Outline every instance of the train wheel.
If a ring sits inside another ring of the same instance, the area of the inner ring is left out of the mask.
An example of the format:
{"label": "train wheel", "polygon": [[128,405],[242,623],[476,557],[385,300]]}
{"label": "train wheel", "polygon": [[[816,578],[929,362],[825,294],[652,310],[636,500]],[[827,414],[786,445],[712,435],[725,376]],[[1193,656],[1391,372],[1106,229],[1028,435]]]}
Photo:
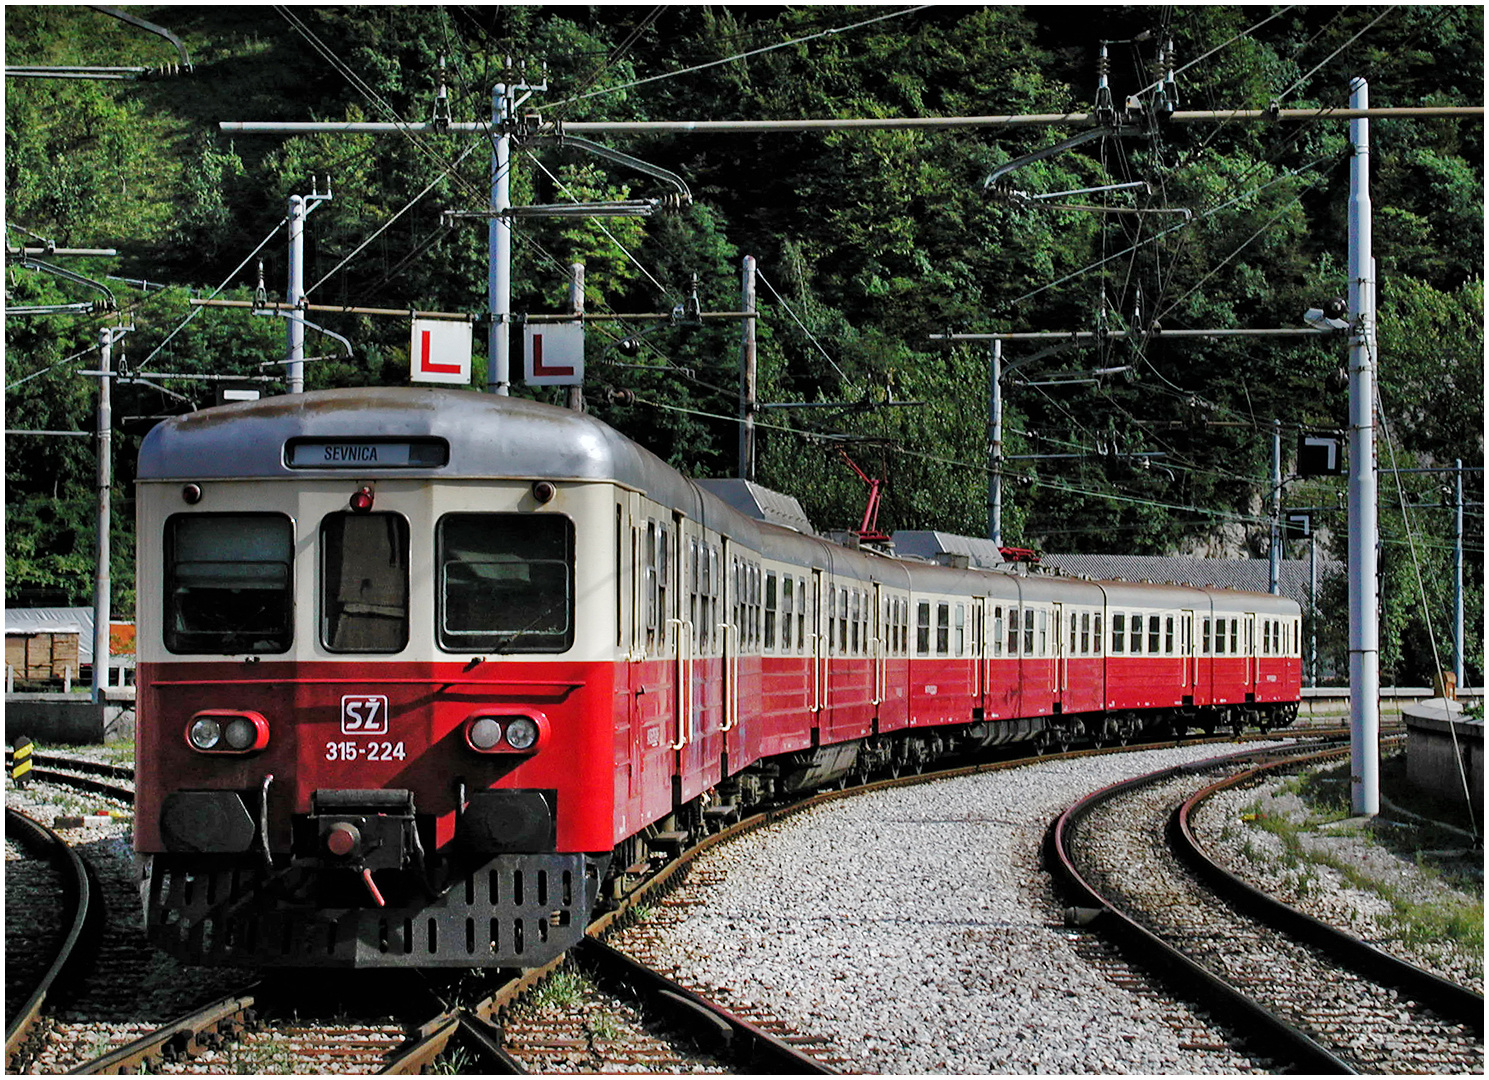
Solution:
{"label": "train wheel", "polygon": [[1046,729],[1041,731],[1033,738],[1033,747],[1035,754],[1040,756],[1048,754],[1051,748],[1051,737],[1049,731]]}

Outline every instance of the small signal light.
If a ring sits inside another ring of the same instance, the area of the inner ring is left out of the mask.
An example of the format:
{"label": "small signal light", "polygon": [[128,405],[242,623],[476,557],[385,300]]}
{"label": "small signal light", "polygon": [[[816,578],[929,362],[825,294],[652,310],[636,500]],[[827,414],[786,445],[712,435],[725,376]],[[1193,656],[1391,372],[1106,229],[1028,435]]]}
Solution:
{"label": "small signal light", "polygon": [[202,489],[198,484],[192,483],[188,483],[181,488],[181,495],[183,501],[189,505],[195,505],[199,503],[204,495]]}
{"label": "small signal light", "polygon": [[551,501],[556,495],[556,488],[552,483],[545,480],[534,483],[532,487],[532,493],[536,501],[541,504],[545,504]]}
{"label": "small signal light", "polygon": [[370,486],[363,486],[351,496],[349,503],[350,509],[355,513],[369,513],[374,505],[374,493]]}

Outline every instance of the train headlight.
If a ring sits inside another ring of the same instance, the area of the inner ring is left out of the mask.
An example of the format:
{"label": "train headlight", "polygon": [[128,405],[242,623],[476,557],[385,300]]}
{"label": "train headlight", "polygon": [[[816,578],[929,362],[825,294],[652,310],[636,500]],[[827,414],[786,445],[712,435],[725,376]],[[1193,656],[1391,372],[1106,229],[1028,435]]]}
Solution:
{"label": "train headlight", "polygon": [[529,753],[534,751],[547,736],[548,720],[541,712],[526,711],[521,713],[499,714],[479,714],[469,717],[464,726],[464,739],[472,749],[482,753]]}
{"label": "train headlight", "polygon": [[265,749],[269,738],[269,728],[266,719],[260,713],[237,710],[205,710],[195,714],[189,723],[186,734],[188,743],[199,752],[215,754],[245,754]]}
{"label": "train headlight", "polygon": [[189,741],[197,749],[203,751],[211,751],[217,749],[222,735],[221,725],[214,719],[207,717],[201,717],[194,720],[190,726],[188,734]]}
{"label": "train headlight", "polygon": [[501,723],[496,718],[483,716],[475,719],[470,724],[468,730],[468,739],[472,747],[480,751],[489,751],[495,749],[501,742],[503,731]]}
{"label": "train headlight", "polygon": [[519,716],[510,721],[507,727],[506,736],[507,743],[514,749],[524,751],[532,748],[538,740],[540,734],[538,725],[532,718],[525,716]]}

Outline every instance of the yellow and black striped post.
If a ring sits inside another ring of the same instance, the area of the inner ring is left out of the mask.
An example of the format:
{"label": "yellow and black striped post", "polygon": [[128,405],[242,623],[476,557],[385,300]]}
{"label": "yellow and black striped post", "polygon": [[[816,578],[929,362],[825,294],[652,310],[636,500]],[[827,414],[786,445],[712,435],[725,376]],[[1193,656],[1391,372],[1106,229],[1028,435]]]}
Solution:
{"label": "yellow and black striped post", "polygon": [[30,778],[30,772],[32,768],[32,756],[34,745],[31,739],[23,736],[18,739],[13,749],[11,774],[12,782],[19,786],[23,786]]}

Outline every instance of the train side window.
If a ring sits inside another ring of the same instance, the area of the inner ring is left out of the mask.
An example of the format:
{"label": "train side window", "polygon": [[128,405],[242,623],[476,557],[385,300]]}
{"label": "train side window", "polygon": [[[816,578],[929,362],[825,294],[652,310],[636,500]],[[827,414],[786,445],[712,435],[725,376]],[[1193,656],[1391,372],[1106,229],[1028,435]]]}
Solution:
{"label": "train side window", "polygon": [[851,594],[851,612],[850,616],[851,630],[851,638],[850,655],[860,655],[862,642],[860,634],[861,626],[861,593],[857,590],[853,590]]}
{"label": "train side window", "polygon": [[438,576],[436,622],[439,647],[450,651],[533,652],[565,652],[574,642],[574,528],[571,519],[554,514],[456,513],[441,517],[436,530],[436,563]]}
{"label": "train side window", "polygon": [[764,648],[768,650],[774,650],[776,646],[776,628],[778,603],[777,586],[777,573],[767,570],[765,581]]}
{"label": "train side window", "polygon": [[1147,650],[1149,654],[1155,655],[1161,653],[1161,617],[1157,615],[1150,615],[1148,619],[1148,646]]}
{"label": "train side window", "polygon": [[930,654],[931,632],[931,606],[929,601],[919,601],[917,605],[916,644],[916,654],[923,656]]}
{"label": "train side window", "polygon": [[1113,614],[1112,623],[1113,637],[1111,650],[1112,654],[1121,654],[1125,652],[1125,634],[1126,618],[1124,613],[1118,612]]}
{"label": "train side window", "polygon": [[936,644],[936,654],[941,655],[948,655],[950,637],[949,630],[950,625],[949,616],[949,604],[944,602],[937,604]]}
{"label": "train side window", "polygon": [[1078,632],[1078,621],[1077,614],[1072,611],[1067,614],[1059,617],[1068,619],[1070,633],[1069,640],[1069,654],[1073,655],[1077,654],[1079,637]]}
{"label": "train side window", "polygon": [[954,655],[959,656],[965,655],[965,606],[961,604],[955,605],[954,622]]}
{"label": "train side window", "polygon": [[1034,649],[1034,636],[1035,614],[1034,609],[1025,607],[1023,611],[1023,653],[1027,656],[1036,655]]}
{"label": "train side window", "polygon": [[642,544],[642,580],[645,642],[648,652],[656,651],[658,630],[658,610],[656,593],[658,575],[656,563],[656,522],[648,521]]}
{"label": "train side window", "polygon": [[709,545],[708,550],[707,568],[708,578],[708,606],[707,627],[712,650],[720,648],[720,594],[722,587],[722,580],[720,574],[720,550],[718,545]]}
{"label": "train side window", "polygon": [[838,640],[839,652],[846,656],[849,650],[848,637],[848,590],[844,587],[840,587],[838,594]]}
{"label": "train side window", "polygon": [[1099,612],[1094,614],[1093,619],[1093,640],[1094,651],[1097,656],[1102,655],[1104,644],[1102,621],[1102,614]]}
{"label": "train side window", "polygon": [[277,514],[176,514],[167,521],[165,531],[164,644],[171,653],[281,653],[289,650],[293,641],[293,525],[288,517]]}
{"label": "train side window", "polygon": [[1172,655],[1175,651],[1175,620],[1173,616],[1165,616],[1165,645],[1164,650],[1166,654]]}
{"label": "train side window", "polygon": [[1002,606],[995,606],[993,610],[993,622],[992,637],[993,655],[1002,656],[1004,649],[1004,610]]}
{"label": "train side window", "polygon": [[1143,616],[1139,613],[1129,613],[1129,633],[1128,650],[1130,654],[1141,654],[1143,650]]}
{"label": "train side window", "polygon": [[654,523],[656,527],[657,553],[656,599],[657,619],[657,644],[659,649],[666,651],[669,637],[668,621],[671,617],[671,610],[669,606],[670,586],[670,533],[666,526],[660,523]]}
{"label": "train side window", "polygon": [[798,653],[804,653],[806,648],[807,636],[805,628],[809,612],[810,600],[806,587],[806,582],[804,578],[797,578],[797,634],[796,638]]}
{"label": "train side window", "polygon": [[781,648],[783,652],[790,652],[792,648],[793,634],[794,592],[794,578],[789,575],[783,575],[781,582],[781,610],[780,614]]}
{"label": "train side window", "polygon": [[702,641],[702,628],[699,614],[701,579],[698,543],[695,538],[689,538],[689,545],[687,569],[688,575],[688,592],[689,600],[688,617],[692,628],[693,646],[696,654],[701,651]]}
{"label": "train side window", "polygon": [[1233,655],[1239,655],[1241,651],[1240,645],[1241,641],[1239,633],[1239,619],[1232,619],[1230,622],[1229,652]]}
{"label": "train side window", "polygon": [[409,570],[408,566],[409,526],[401,515],[385,513],[361,514],[346,512],[328,515],[321,523],[321,635],[324,646],[333,652],[388,653],[401,651],[408,642]]}
{"label": "train side window", "polygon": [[1202,629],[1201,652],[1204,656],[1210,654],[1211,650],[1211,618],[1205,617],[1202,622]]}
{"label": "train side window", "polygon": [[1082,612],[1081,617],[1080,642],[1080,654],[1089,655],[1091,651],[1091,612]]}

